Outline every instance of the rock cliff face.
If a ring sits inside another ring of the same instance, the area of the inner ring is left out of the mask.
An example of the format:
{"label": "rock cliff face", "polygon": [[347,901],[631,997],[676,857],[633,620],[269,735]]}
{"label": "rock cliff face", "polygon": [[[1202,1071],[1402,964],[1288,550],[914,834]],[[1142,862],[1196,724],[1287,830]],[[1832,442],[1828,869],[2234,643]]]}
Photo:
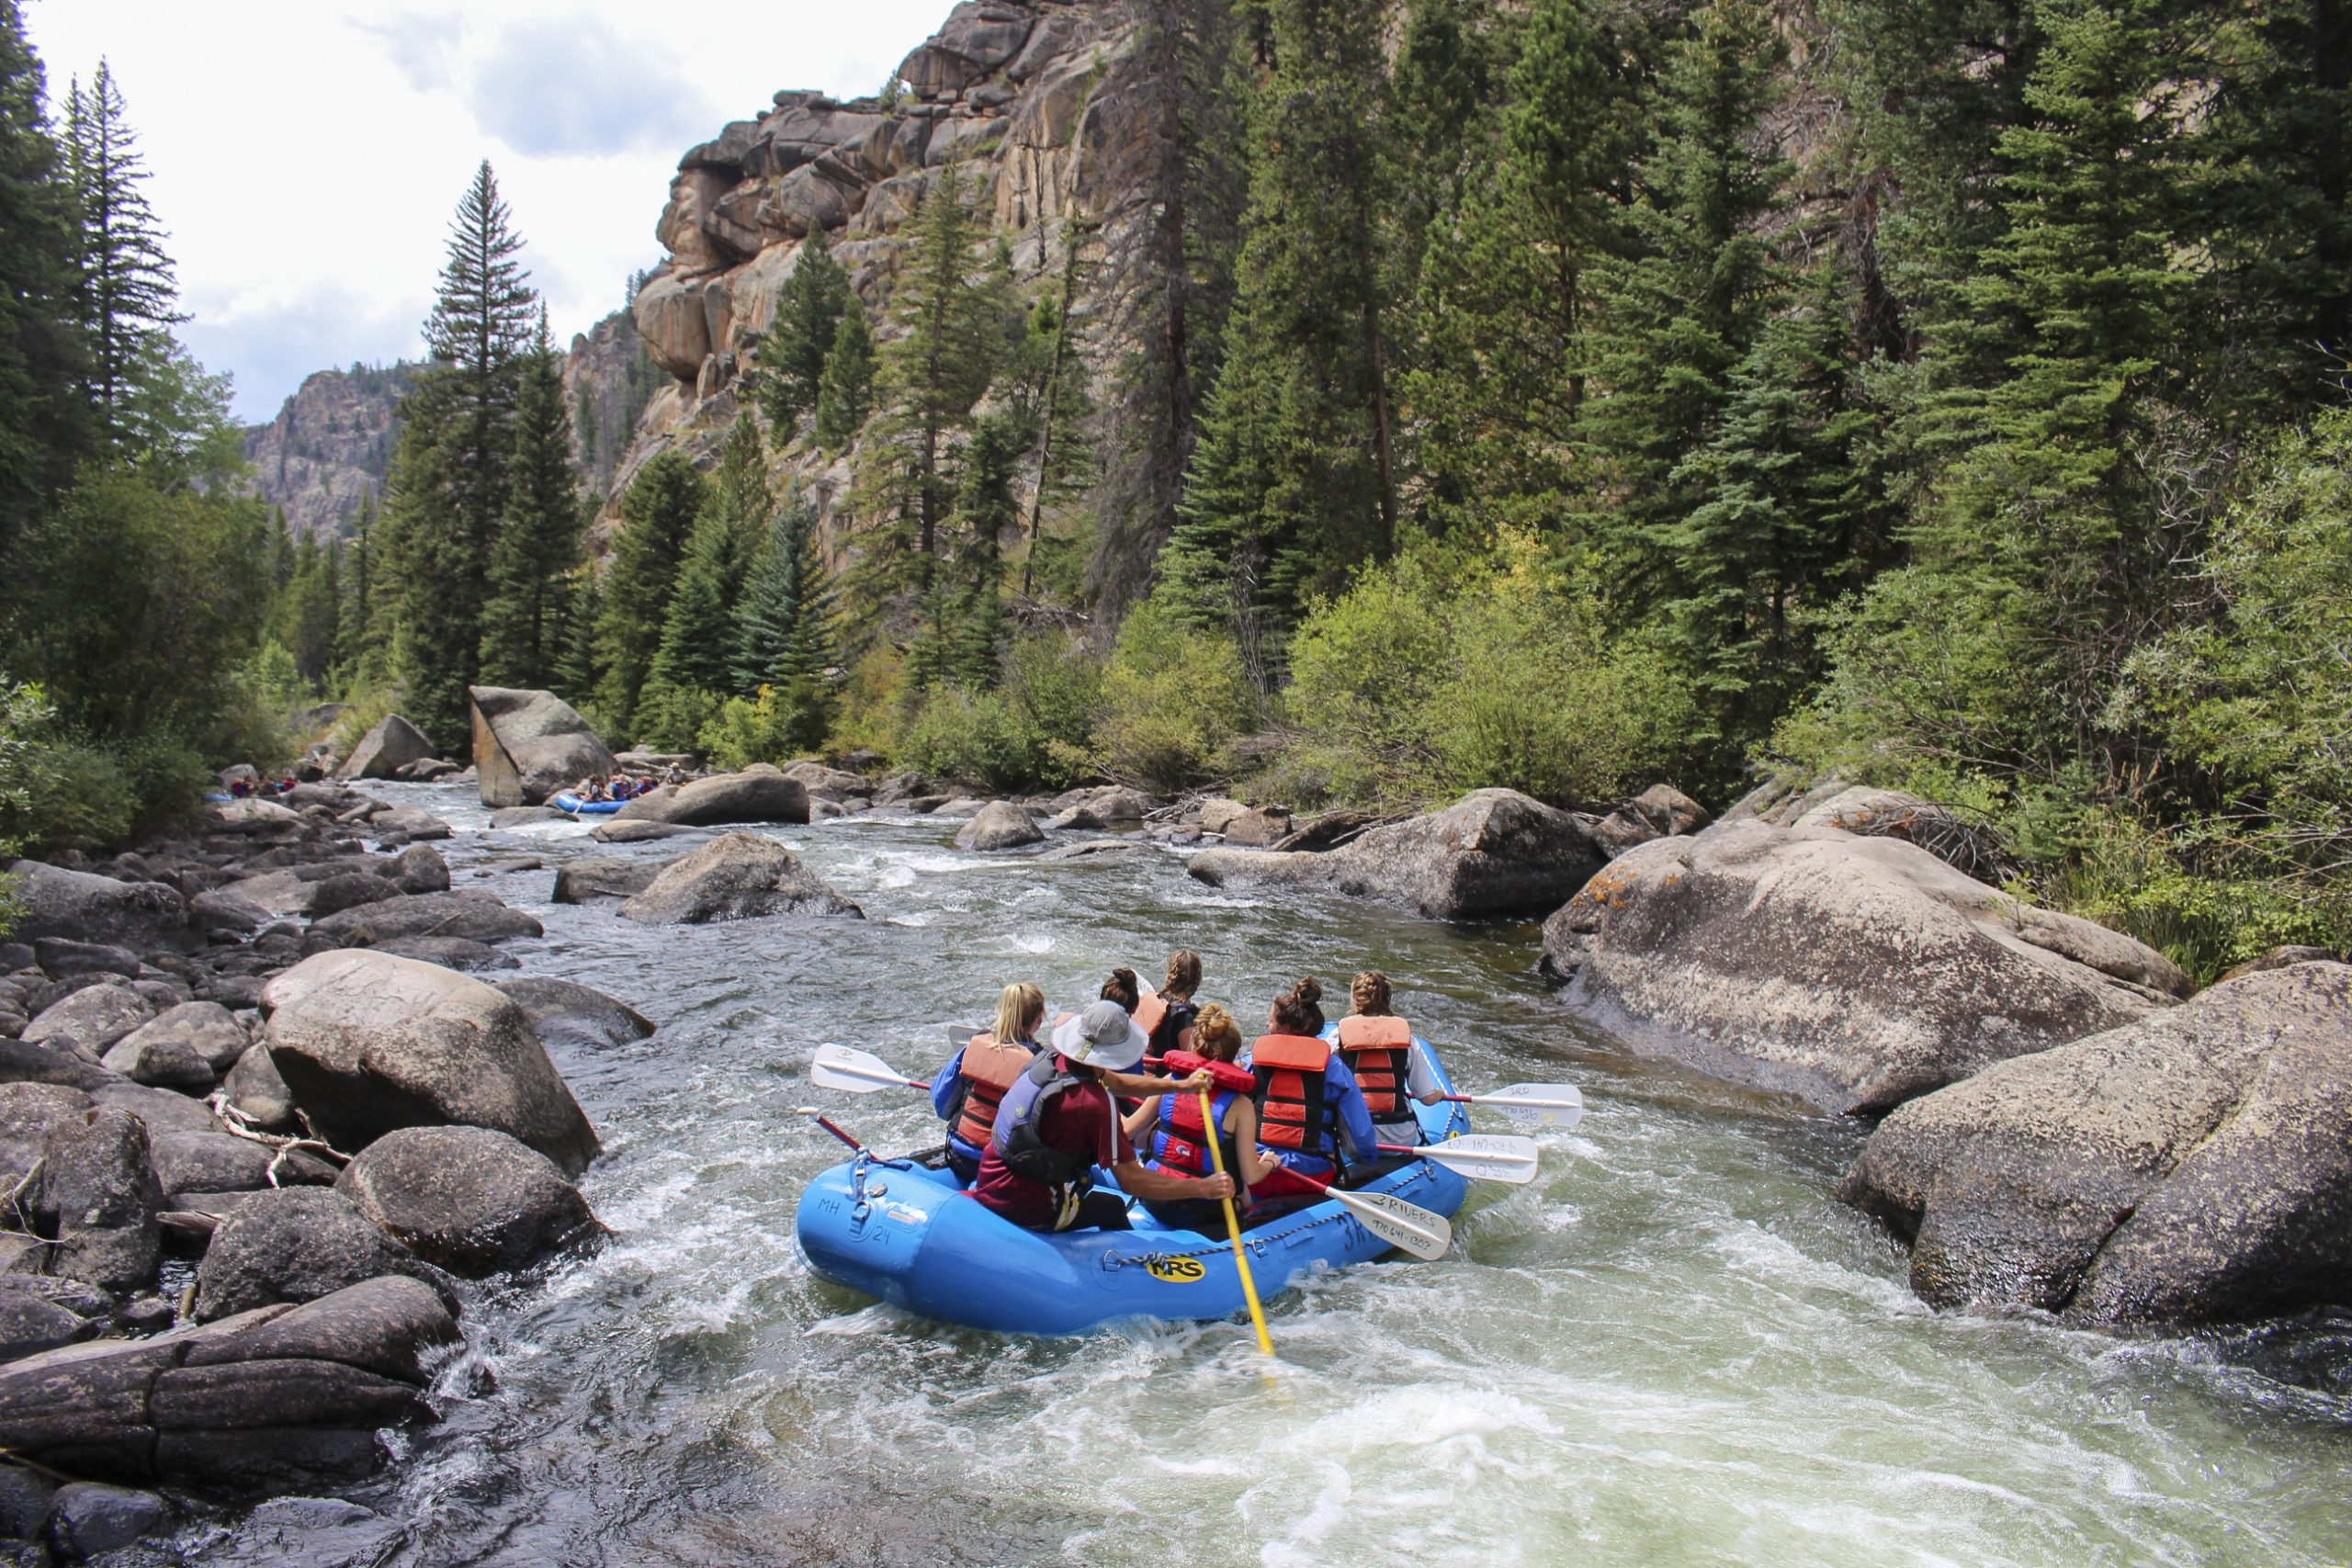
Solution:
{"label": "rock cliff face", "polygon": [[[1136,214],[1134,197],[1115,176],[1119,154],[1140,130],[1125,72],[1132,28],[1117,0],[967,0],[899,65],[897,98],[838,100],[807,90],[782,90],[757,118],[732,122],[684,154],[655,229],[668,256],[634,299],[634,321],[651,359],[672,380],[647,405],[634,446],[613,477],[603,536],[609,536],[619,492],[641,463],[673,446],[705,458],[722,441],[739,406],[738,385],[756,335],[765,329],[808,233],[820,228],[886,338],[890,328],[881,314],[900,247],[898,234],[943,166],[955,163],[984,220],[1012,243],[1016,267],[1026,277],[1059,265],[1061,239],[1074,219],[1102,245]],[[793,474],[824,515],[847,470],[815,454],[795,459]]]}
{"label": "rock cliff face", "polygon": [[398,435],[397,406],[420,367],[413,363],[400,362],[382,367],[359,366],[311,374],[269,423],[248,428],[243,453],[254,468],[254,486],[262,500],[283,512],[290,534],[330,538],[379,494]]}

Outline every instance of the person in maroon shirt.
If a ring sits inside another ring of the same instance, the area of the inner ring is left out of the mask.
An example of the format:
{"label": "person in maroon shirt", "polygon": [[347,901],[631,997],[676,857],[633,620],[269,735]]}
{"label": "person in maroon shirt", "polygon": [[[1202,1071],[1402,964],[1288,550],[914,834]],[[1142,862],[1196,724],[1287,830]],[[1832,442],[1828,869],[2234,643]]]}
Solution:
{"label": "person in maroon shirt", "polygon": [[1054,1030],[1049,1046],[1001,1098],[995,1129],[970,1190],[976,1200],[1016,1225],[1041,1231],[1130,1228],[1125,1196],[1091,1190],[1091,1168],[1109,1168],[1127,1196],[1156,1201],[1217,1200],[1234,1192],[1229,1175],[1197,1179],[1150,1169],[1138,1160],[1102,1079],[1103,1073],[1124,1073],[1140,1062],[1148,1039],[1116,1001],[1097,1001]]}

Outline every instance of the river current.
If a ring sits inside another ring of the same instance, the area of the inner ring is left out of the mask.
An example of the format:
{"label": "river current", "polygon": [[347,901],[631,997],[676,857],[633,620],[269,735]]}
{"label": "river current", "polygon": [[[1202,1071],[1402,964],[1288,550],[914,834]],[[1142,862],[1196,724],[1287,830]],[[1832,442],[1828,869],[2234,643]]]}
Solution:
{"label": "river current", "polygon": [[[1555,1004],[1533,973],[1533,926],[1448,927],[1349,899],[1237,895],[1203,886],[1160,849],[1057,863],[955,850],[952,825],[889,813],[769,831],[866,909],[867,918],[650,929],[548,899],[554,866],[573,854],[674,854],[676,843],[596,846],[571,824],[493,834],[469,788],[390,785],[378,792],[450,819],[456,886],[492,891],[547,923],[545,940],[507,944],[524,968],[605,989],[661,1021],[653,1038],[617,1048],[550,1047],[607,1151],[581,1185],[616,1236],[605,1248],[469,1294],[466,1356],[441,1379],[442,1423],[402,1437],[400,1461],[347,1496],[368,1513],[272,1505],[242,1522],[183,1535],[175,1554],[202,1562],[689,1564],[2343,1564],[2352,1552],[2352,1327],[2342,1322],[2270,1340],[2116,1340],[2035,1320],[1930,1313],[1905,1291],[1903,1250],[1829,1193],[1862,1141],[1858,1126],[1645,1063]],[[842,1151],[792,1112],[812,1102],[886,1150],[936,1145],[940,1127],[918,1095],[828,1095],[805,1080],[818,1043],[855,1043],[926,1077],[945,1052],[943,1022],[982,1020],[1006,980],[1035,979],[1057,1009],[1089,998],[1114,963],[1157,976],[1174,946],[1204,953],[1204,996],[1254,1021],[1282,982],[1311,971],[1336,1000],[1354,969],[1377,965],[1464,1087],[1574,1080],[1591,1109],[1573,1134],[1548,1134],[1536,1184],[1475,1189],[1444,1261],[1381,1263],[1317,1278],[1271,1303],[1278,1365],[1264,1366],[1243,1322],[1107,1331],[1077,1340],[1011,1340],[918,1321],[813,1278],[792,1239],[800,1189]]]}

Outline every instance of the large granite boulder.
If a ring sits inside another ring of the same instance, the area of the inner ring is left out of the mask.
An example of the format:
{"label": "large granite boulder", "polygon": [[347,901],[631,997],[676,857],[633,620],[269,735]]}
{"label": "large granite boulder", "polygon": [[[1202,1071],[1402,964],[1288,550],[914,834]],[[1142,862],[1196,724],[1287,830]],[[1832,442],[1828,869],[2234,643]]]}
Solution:
{"label": "large granite boulder", "polygon": [[2038,1308],[2084,1322],[2180,1324],[2257,1318],[2320,1306],[2352,1306],[2352,966],[2312,962],[2220,983],[2178,1007],[2063,1046],[1990,1066],[1972,1078],[1900,1107],[1874,1133],[1840,1192],[1914,1237],[1911,1284],[1931,1304]]}
{"label": "large granite boulder", "polygon": [[313,922],[307,938],[311,947],[371,947],[399,937],[452,937],[482,943],[544,934],[538,920],[482,892],[404,895],[348,908]]}
{"label": "large granite boulder", "polygon": [[353,1151],[398,1128],[453,1123],[496,1128],[546,1155],[570,1174],[577,1174],[600,1152],[596,1136],[518,1006],[484,983],[439,966],[358,949],[316,954],[271,980],[265,994],[270,1056],[296,1104],[331,1144]]}
{"label": "large granite boulder", "polygon": [[1821,829],[1782,829],[1747,819],[1634,847],[1598,874],[1544,926],[1544,969],[1568,985],[1567,1000],[1604,1017],[1629,1037],[1722,1077],[1798,1095],[1834,1111],[1875,1115],[1990,1066],[2149,1016],[2188,991],[2182,973],[2155,951],[2098,924],[2031,906],[1973,880],[1913,844]]}
{"label": "large granite boulder", "polygon": [[17,861],[5,869],[25,879],[19,892],[26,908],[12,935],[24,942],[52,936],[96,943],[117,944],[141,952],[187,947],[192,940],[186,902],[176,888],[156,882],[129,882],[31,861]]}
{"label": "large granite boulder", "polygon": [[344,778],[392,779],[407,765],[434,756],[429,740],[409,721],[399,715],[389,715],[368,731],[336,772]]}
{"label": "large granite boulder", "polygon": [[371,1222],[336,1188],[312,1185],[257,1190],[238,1201],[214,1233],[198,1272],[197,1318],[207,1322],[272,1304],[311,1301],[360,1282],[388,1275],[406,1276],[431,1286],[454,1314],[457,1300],[439,1272]]}
{"label": "large granite boulder", "polygon": [[589,856],[568,861],[557,869],[550,898],[556,903],[580,905],[604,899],[625,899],[643,891],[661,873],[664,863],[651,859]]}
{"label": "large granite boulder", "polygon": [[810,819],[807,787],[771,766],[757,764],[741,773],[710,776],[678,785],[666,785],[628,802],[615,815],[616,819],[650,821],[689,827],[764,822],[803,824]]}
{"label": "large granite boulder", "polygon": [[524,1009],[542,1041],[555,1040],[592,1046],[613,1046],[650,1036],[657,1028],[655,1021],[616,998],[586,986],[553,977],[528,976],[494,982],[496,988]]}
{"label": "large granite boulder", "polygon": [[576,710],[548,692],[479,686],[469,688],[473,752],[480,798],[484,807],[503,807],[543,805],[554,793],[594,774],[609,774],[616,769],[613,755]]}
{"label": "large granite boulder", "polygon": [[302,1305],[272,1304],[195,1329],[146,1340],[110,1340],[62,1348],[0,1368],[0,1448],[59,1472],[120,1482],[171,1482],[243,1491],[313,1485],[365,1476],[379,1463],[378,1428],[431,1414],[421,1394],[435,1358],[459,1337],[454,1318],[434,1291],[410,1278],[372,1278]]}
{"label": "large granite boulder", "polygon": [[110,980],[75,990],[33,1016],[20,1037],[29,1044],[72,1043],[96,1056],[151,1021],[156,1014],[155,1005],[128,982]]}
{"label": "large granite boulder", "polygon": [[809,871],[789,850],[771,840],[746,834],[728,834],[667,864],[644,890],[620,905],[619,914],[645,924],[684,924],[789,914],[863,916],[862,910]]}
{"label": "large granite boulder", "polygon": [[1026,809],[1012,802],[1001,800],[989,803],[965,823],[956,835],[956,843],[964,850],[985,852],[1021,848],[1042,841],[1045,834]]}
{"label": "large granite boulder", "polygon": [[1555,908],[1599,868],[1602,858],[1584,826],[1571,816],[1512,790],[1476,790],[1443,810],[1376,829],[1328,853],[1211,849],[1194,856],[1187,867],[1194,877],[1216,886],[1286,886],[1395,900],[1432,918],[1451,919],[1527,913]]}
{"label": "large granite boulder", "polygon": [[525,1267],[545,1254],[604,1232],[583,1198],[550,1160],[501,1133],[476,1127],[404,1128],[370,1145],[342,1174],[335,1185],[365,1218],[428,1261],[463,1277],[479,1279]]}
{"label": "large granite boulder", "polygon": [[38,1179],[20,1201],[40,1235],[53,1238],[44,1271],[120,1294],[153,1285],[161,1257],[161,1233],[154,1217],[163,1198],[151,1161],[149,1128],[140,1117],[112,1106],[98,1106],[82,1115],[51,1122],[43,1138]]}

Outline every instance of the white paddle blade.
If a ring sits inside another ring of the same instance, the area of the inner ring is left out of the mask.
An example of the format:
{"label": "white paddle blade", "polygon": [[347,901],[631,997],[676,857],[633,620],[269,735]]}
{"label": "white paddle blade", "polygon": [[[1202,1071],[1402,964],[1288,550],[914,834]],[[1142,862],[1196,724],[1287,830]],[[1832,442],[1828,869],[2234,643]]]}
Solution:
{"label": "white paddle blade", "polygon": [[816,1086],[855,1093],[869,1093],[887,1089],[907,1089],[905,1077],[871,1054],[841,1045],[824,1044],[818,1048],[809,1066],[809,1077]]}
{"label": "white paddle blade", "polygon": [[1534,1122],[1537,1125],[1573,1128],[1580,1122],[1585,1107],[1578,1089],[1569,1084],[1513,1084],[1471,1099],[1474,1104],[1493,1106],[1517,1120]]}
{"label": "white paddle blade", "polygon": [[1442,1216],[1389,1194],[1349,1192],[1334,1189],[1329,1195],[1341,1202],[1368,1232],[1392,1247],[1427,1261],[1444,1257],[1451,1246],[1451,1224]]}
{"label": "white paddle blade", "polygon": [[1532,1138],[1515,1135],[1472,1134],[1415,1148],[1414,1153],[1468,1178],[1521,1186],[1533,1181],[1540,1169],[1539,1148]]}

